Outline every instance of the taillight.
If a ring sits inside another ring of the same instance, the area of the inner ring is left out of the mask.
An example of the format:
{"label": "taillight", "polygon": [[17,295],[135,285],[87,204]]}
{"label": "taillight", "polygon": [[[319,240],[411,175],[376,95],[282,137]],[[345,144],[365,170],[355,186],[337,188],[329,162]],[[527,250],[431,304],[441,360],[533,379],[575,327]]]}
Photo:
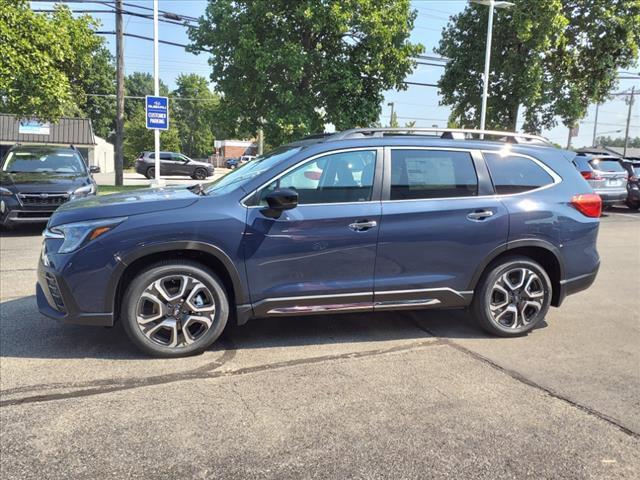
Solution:
{"label": "taillight", "polygon": [[603,178],[596,173],[592,171],[582,171],[580,172],[585,179],[590,180],[602,180]]}
{"label": "taillight", "polygon": [[602,201],[599,195],[595,194],[580,194],[572,197],[571,202],[572,206],[573,206],[584,215],[588,217],[596,218],[600,217],[602,210]]}

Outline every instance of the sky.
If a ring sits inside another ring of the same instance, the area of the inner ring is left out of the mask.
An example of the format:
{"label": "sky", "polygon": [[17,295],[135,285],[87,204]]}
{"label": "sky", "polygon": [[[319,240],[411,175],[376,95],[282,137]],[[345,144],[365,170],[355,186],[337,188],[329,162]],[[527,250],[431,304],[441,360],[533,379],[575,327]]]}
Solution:
{"label": "sky", "polygon": [[[437,87],[410,86],[404,91],[386,91],[380,118],[382,125],[389,124],[390,108],[387,104],[393,101],[400,125],[415,120],[416,126],[429,127],[434,125],[445,127],[450,109],[440,105]],[[433,48],[438,44],[442,29],[450,16],[464,9],[467,0],[414,0],[411,5],[418,13],[410,41],[423,43],[426,55],[433,55]],[[175,88],[175,80],[181,73],[195,73],[208,77],[211,71],[206,54],[195,55],[187,52],[181,47],[161,44],[159,48],[160,77],[171,89]],[[598,136],[623,137],[628,108],[622,96],[600,106],[598,120]],[[125,74],[137,71],[153,73],[153,44],[148,40],[125,37]],[[159,9],[195,17],[203,16],[208,0],[159,0]],[[586,117],[580,123],[578,136],[571,140],[574,147],[588,146],[592,144],[595,113],[595,106],[591,106]],[[182,44],[190,43],[184,26],[165,23],[159,23],[159,38]],[[424,83],[436,83],[443,72],[443,67],[418,65],[413,73],[405,80]],[[152,37],[153,33],[152,20],[124,15],[125,32]],[[567,142],[568,130],[562,125],[542,133],[549,139],[564,146]],[[637,95],[632,113],[630,137],[640,136],[640,95]],[[101,31],[115,31],[114,13],[90,13],[102,22]],[[72,10],[111,10],[98,2],[70,3]],[[635,84],[636,91],[640,90],[640,80],[620,80],[616,91],[627,91]],[[152,0],[124,0],[125,4],[152,7]],[[32,2],[32,9],[52,8],[53,3]],[[115,36],[105,34],[110,50],[115,54]],[[152,13],[129,7],[125,8],[142,13]],[[636,72],[640,70],[639,66],[630,70]]]}

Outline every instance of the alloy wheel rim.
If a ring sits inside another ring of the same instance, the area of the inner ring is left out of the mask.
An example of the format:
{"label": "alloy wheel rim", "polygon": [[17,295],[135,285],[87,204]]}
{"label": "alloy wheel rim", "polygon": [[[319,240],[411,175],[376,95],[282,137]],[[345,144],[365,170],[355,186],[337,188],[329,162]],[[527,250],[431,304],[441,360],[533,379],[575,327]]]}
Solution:
{"label": "alloy wheel rim", "polygon": [[543,308],[547,294],[542,280],[538,274],[527,268],[520,267],[508,270],[495,281],[490,293],[489,309],[493,321],[501,327],[512,329],[516,329],[528,326]]}
{"label": "alloy wheel rim", "polygon": [[216,308],[215,300],[211,290],[200,281],[187,275],[168,275],[156,280],[146,287],[139,299],[136,308],[136,320],[138,327],[145,337],[152,342],[165,347],[174,348],[182,348],[190,345],[200,340],[213,325]]}

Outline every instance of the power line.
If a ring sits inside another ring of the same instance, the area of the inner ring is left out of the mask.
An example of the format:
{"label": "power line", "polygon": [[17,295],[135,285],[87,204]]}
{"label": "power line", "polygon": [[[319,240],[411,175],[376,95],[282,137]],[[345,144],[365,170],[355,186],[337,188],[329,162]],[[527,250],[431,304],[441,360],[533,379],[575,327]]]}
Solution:
{"label": "power line", "polygon": [[[168,98],[174,101],[196,101],[200,102],[219,101],[219,98],[203,98],[185,97],[181,97],[169,96]],[[116,94],[86,94],[86,96],[97,97],[116,98]],[[125,95],[124,98],[129,99],[143,100],[146,98],[143,96],[135,96]]]}
{"label": "power line", "polygon": [[[191,47],[188,45],[170,41],[164,40],[158,40],[159,44],[160,43],[186,48]],[[130,33],[124,33],[125,36],[141,39],[149,41],[153,41],[153,38],[146,36]],[[96,31],[95,34],[106,35],[115,35],[117,32],[109,31]],[[191,48],[195,51],[201,52],[212,53],[208,50]]]}

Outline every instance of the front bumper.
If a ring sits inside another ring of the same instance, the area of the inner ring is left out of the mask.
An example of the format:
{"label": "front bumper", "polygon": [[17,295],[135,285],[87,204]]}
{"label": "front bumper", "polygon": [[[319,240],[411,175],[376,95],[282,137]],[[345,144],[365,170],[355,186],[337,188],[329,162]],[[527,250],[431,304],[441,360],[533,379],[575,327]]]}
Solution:
{"label": "front bumper", "polygon": [[20,224],[37,223],[47,223],[54,211],[55,210],[35,210],[17,209],[15,210],[6,210],[5,213],[0,216],[0,225],[5,226]]}
{"label": "front bumper", "polygon": [[70,290],[67,286],[62,278],[52,269],[47,267],[41,261],[39,262],[36,289],[36,298],[39,311],[44,315],[53,319],[67,323],[74,324],[98,326],[113,326],[114,322],[114,317],[113,313],[106,313],[84,312],[78,307]]}

